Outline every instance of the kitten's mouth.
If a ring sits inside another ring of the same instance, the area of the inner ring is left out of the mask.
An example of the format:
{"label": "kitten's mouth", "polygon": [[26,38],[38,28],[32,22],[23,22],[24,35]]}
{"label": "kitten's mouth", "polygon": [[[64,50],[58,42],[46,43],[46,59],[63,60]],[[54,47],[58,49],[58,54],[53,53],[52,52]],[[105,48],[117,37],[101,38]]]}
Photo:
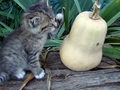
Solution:
{"label": "kitten's mouth", "polygon": [[[57,22],[53,22],[55,23],[51,23],[41,29],[42,33],[47,32],[45,31],[50,32],[51,32],[55,30],[56,29],[58,25]],[[49,31],[48,29],[49,27]]]}

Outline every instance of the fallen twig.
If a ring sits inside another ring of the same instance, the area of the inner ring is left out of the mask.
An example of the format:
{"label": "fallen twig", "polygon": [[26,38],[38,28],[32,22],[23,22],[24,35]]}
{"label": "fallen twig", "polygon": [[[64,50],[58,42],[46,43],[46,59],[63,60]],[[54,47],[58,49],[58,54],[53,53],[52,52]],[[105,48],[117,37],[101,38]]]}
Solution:
{"label": "fallen twig", "polygon": [[[51,88],[51,77],[52,77],[50,69],[47,67],[46,63],[43,63],[43,66],[47,74],[47,90],[50,90]],[[42,62],[47,62],[44,60],[46,60],[48,53],[52,51],[53,50],[46,50],[48,51],[43,54],[45,55],[42,55],[42,57],[44,61]]]}
{"label": "fallen twig", "polygon": [[31,73],[30,73],[26,80],[25,80],[19,90],[23,90],[23,89],[27,84],[28,82],[34,78],[34,75]]}
{"label": "fallen twig", "polygon": [[99,68],[106,69],[119,68],[120,68],[120,65],[111,65],[109,66],[96,66]]}

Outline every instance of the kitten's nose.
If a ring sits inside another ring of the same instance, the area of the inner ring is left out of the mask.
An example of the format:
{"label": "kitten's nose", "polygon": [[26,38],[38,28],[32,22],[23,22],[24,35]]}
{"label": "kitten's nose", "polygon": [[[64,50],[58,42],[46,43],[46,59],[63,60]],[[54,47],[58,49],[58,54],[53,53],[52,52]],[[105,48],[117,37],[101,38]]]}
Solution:
{"label": "kitten's nose", "polygon": [[57,22],[54,22],[53,25],[56,29],[57,27]]}

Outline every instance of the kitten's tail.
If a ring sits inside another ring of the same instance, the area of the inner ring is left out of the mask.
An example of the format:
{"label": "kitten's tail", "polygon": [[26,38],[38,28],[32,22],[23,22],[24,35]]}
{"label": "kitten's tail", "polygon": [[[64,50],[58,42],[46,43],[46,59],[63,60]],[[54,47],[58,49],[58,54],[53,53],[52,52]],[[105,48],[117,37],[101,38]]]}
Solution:
{"label": "kitten's tail", "polygon": [[0,72],[0,84],[1,84],[5,81],[9,80],[10,77],[9,76],[6,72]]}

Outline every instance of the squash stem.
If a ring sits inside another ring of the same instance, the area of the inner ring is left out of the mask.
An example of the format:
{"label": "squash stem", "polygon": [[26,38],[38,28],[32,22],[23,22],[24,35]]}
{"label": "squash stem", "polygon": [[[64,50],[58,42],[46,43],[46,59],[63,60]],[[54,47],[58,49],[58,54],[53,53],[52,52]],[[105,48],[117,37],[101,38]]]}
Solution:
{"label": "squash stem", "polygon": [[101,3],[100,5],[100,0],[96,0],[93,6],[93,11],[90,15],[90,18],[95,20],[100,19],[99,13],[100,11]]}

